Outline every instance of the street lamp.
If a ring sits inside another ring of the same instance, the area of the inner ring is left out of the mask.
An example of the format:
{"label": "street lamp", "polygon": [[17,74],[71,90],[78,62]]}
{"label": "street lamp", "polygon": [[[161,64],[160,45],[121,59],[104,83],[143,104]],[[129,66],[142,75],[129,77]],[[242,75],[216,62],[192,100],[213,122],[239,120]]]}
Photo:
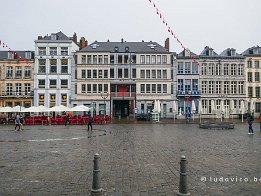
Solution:
{"label": "street lamp", "polygon": [[104,101],[104,117],[106,114],[106,109],[105,104],[105,100],[108,98],[109,94],[108,92],[104,93],[105,92],[101,93],[101,96]]}

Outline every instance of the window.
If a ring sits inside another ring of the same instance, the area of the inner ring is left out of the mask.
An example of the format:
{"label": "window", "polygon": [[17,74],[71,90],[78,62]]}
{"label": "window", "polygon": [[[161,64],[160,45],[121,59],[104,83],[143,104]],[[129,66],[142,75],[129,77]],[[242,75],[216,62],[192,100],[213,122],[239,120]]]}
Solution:
{"label": "window", "polygon": [[183,66],[183,62],[178,62],[178,73],[183,74],[184,67]]}
{"label": "window", "polygon": [[201,69],[201,73],[202,75],[206,75],[207,73],[207,64],[205,63],[203,63]]}
{"label": "window", "polygon": [[108,70],[106,68],[104,71],[104,78],[108,78]]}
{"label": "window", "polygon": [[81,84],[81,91],[82,95],[84,93],[86,93],[86,84]]}
{"label": "window", "polygon": [[234,76],[236,75],[236,64],[232,64],[231,67],[231,75]]}
{"label": "window", "polygon": [[146,64],[150,64],[150,55],[146,55]]}
{"label": "window", "polygon": [[118,68],[118,78],[122,78],[122,69],[120,68]]}
{"label": "window", "polygon": [[224,68],[223,66],[224,70],[224,75],[229,75],[229,64],[224,64]]}
{"label": "window", "polygon": [[145,57],[146,56],[142,55],[140,57],[140,64],[145,64]]}
{"label": "window", "polygon": [[114,78],[114,69],[112,67],[110,70],[110,78]]}
{"label": "window", "polygon": [[81,78],[86,78],[86,70],[81,70]]}
{"label": "window", "polygon": [[15,78],[22,78],[22,67],[20,66],[16,66],[15,69]]}
{"label": "window", "polygon": [[24,85],[25,91],[25,95],[30,95],[31,91],[30,93],[31,89],[31,84],[29,83],[25,83]]}
{"label": "window", "polygon": [[198,79],[192,79],[192,91],[198,92]]}
{"label": "window", "polygon": [[115,63],[114,59],[114,55],[110,55],[110,64],[114,64]]}
{"label": "window", "polygon": [[216,70],[215,68],[216,74],[217,75],[221,75],[221,64],[216,64]]}
{"label": "window", "polygon": [[103,56],[102,55],[98,55],[98,64],[102,64],[103,62]]}
{"label": "window", "polygon": [[102,78],[103,77],[102,74],[102,70],[98,70],[98,78]]}
{"label": "window", "polygon": [[256,98],[260,98],[260,87],[255,87],[255,90]]}
{"label": "window", "polygon": [[61,88],[68,88],[68,80],[62,79],[61,82]]}
{"label": "window", "polygon": [[146,84],[146,93],[150,93],[150,86],[151,88],[150,84]]}
{"label": "window", "polygon": [[39,105],[44,105],[44,98],[45,98],[44,94],[40,94],[38,95],[39,101]]}
{"label": "window", "polygon": [[45,88],[45,80],[40,80],[42,79],[38,80],[38,88]]}
{"label": "window", "polygon": [[163,79],[167,79],[167,70],[163,70]]}
{"label": "window", "polygon": [[248,97],[253,97],[253,87],[248,87]]}
{"label": "window", "polygon": [[229,81],[224,81],[224,94],[229,94],[230,93],[229,90]]}
{"label": "window", "polygon": [[61,73],[68,73],[68,59],[61,59]]}
{"label": "window", "polygon": [[217,94],[221,94],[221,81],[216,81],[216,87],[215,85],[216,93]]}
{"label": "window", "polygon": [[15,83],[16,95],[22,95],[22,84],[20,83]]}
{"label": "window", "polygon": [[194,74],[198,74],[198,64],[194,62],[192,62],[192,73]]}
{"label": "window", "polygon": [[57,72],[57,59],[50,59],[50,74],[56,74]]}
{"label": "window", "polygon": [[248,82],[252,82],[252,72],[248,72]]}
{"label": "window", "polygon": [[156,93],[156,84],[152,84],[152,93]]}
{"label": "window", "polygon": [[140,77],[142,78],[145,78],[145,70],[141,70],[140,76],[141,75]]}
{"label": "window", "polygon": [[104,92],[108,92],[108,84],[104,84]]}
{"label": "window", "polygon": [[13,78],[13,67],[11,66],[7,66],[6,71],[6,78]]}
{"label": "window", "polygon": [[255,82],[260,82],[260,73],[259,72],[255,72]]}
{"label": "window", "polygon": [[153,55],[151,57],[151,64],[156,64],[156,57],[157,56]]}
{"label": "window", "polygon": [[50,88],[57,88],[57,80],[50,79]]}
{"label": "window", "polygon": [[50,101],[52,104],[55,103],[56,97],[56,95],[54,94],[50,94]]}
{"label": "window", "polygon": [[97,78],[97,70],[95,68],[93,71],[93,78]]}
{"label": "window", "polygon": [[8,59],[14,59],[14,53],[12,52],[8,52]]}
{"label": "window", "polygon": [[82,56],[82,61],[81,59],[82,64],[86,64],[86,55],[82,55],[81,58]]}
{"label": "window", "polygon": [[214,81],[209,81],[208,84],[208,88],[209,86],[208,91],[209,89],[209,94],[214,94]]}
{"label": "window", "polygon": [[123,63],[122,60],[122,55],[118,54],[118,64],[122,64]]}
{"label": "window", "polygon": [[157,93],[161,93],[161,84],[157,84]]}
{"label": "window", "polygon": [[161,64],[161,55],[157,55],[157,64]]}
{"label": "window", "polygon": [[214,75],[214,64],[212,63],[209,64],[208,75]]}
{"label": "window", "polygon": [[129,77],[128,74],[129,76],[128,70],[126,67],[124,70],[124,78],[128,78]]}
{"label": "window", "polygon": [[91,70],[87,70],[87,78],[91,78]]}
{"label": "window", "polygon": [[136,68],[133,68],[132,71],[132,78],[136,78]]}
{"label": "window", "polygon": [[155,80],[156,76],[156,70],[152,70],[152,78],[154,78]]}
{"label": "window", "polygon": [[249,61],[247,62],[248,68],[252,68],[252,61]]}
{"label": "window", "polygon": [[39,70],[37,71],[41,74],[42,72],[42,74],[46,73],[46,59],[40,59],[38,60],[39,66]]}
{"label": "window", "polygon": [[68,55],[68,47],[61,47],[61,55]]}
{"label": "window", "polygon": [[231,94],[237,94],[237,81],[232,81],[231,84]]}
{"label": "window", "polygon": [[167,93],[167,84],[163,84],[163,93]]}
{"label": "window", "polygon": [[93,55],[93,64],[97,64],[97,55]]}
{"label": "window", "polygon": [[178,90],[180,94],[183,90],[183,79],[178,79]]}
{"label": "window", "polygon": [[61,94],[61,105],[62,105],[66,106],[67,104],[67,94]]}
{"label": "window", "polygon": [[46,55],[46,47],[39,47],[38,50],[39,55],[42,56],[42,55]]}
{"label": "window", "polygon": [[93,93],[97,93],[97,84],[93,84]]}
{"label": "window", "polygon": [[206,94],[207,92],[207,81],[202,81],[201,85],[202,93],[202,94]]}
{"label": "window", "polygon": [[161,79],[161,70],[157,70],[157,78],[160,79]]}
{"label": "window", "polygon": [[108,55],[104,55],[104,64],[108,64]]}
{"label": "window", "polygon": [[189,79],[185,79],[185,89],[186,95],[190,90],[191,92],[191,80]]}
{"label": "window", "polygon": [[256,113],[260,113],[261,111],[261,102],[256,102],[255,105],[255,111]]}
{"label": "window", "polygon": [[91,84],[87,84],[87,93],[91,93]]}
{"label": "window", "polygon": [[31,67],[29,66],[25,66],[24,74],[24,78],[28,79],[31,78]]}
{"label": "window", "polygon": [[102,91],[102,84],[98,84],[98,93],[101,93]]}
{"label": "window", "polygon": [[12,90],[13,92],[13,84],[11,83],[7,83],[7,96],[11,95],[13,94]]}
{"label": "window", "polygon": [[146,78],[149,79],[150,77],[150,70],[146,70]]}
{"label": "window", "polygon": [[244,74],[243,75],[244,69],[244,64],[239,64],[238,67],[238,74],[239,76],[243,76]]}
{"label": "window", "polygon": [[255,61],[254,64],[255,68],[259,68],[259,61]]}
{"label": "window", "polygon": [[244,94],[244,82],[243,81],[239,81],[238,84],[238,89],[239,93],[238,91],[239,94]]}
{"label": "window", "polygon": [[145,93],[145,84],[141,84],[140,86],[141,90],[141,93]]}
{"label": "window", "polygon": [[167,57],[168,56],[164,55],[163,54],[162,59],[163,64],[167,64]]}
{"label": "window", "polygon": [[53,55],[57,55],[57,47],[50,47],[50,55],[52,56]]}
{"label": "window", "polygon": [[191,72],[191,63],[189,62],[185,62],[185,74],[190,74]]}
{"label": "window", "polygon": [[[91,55],[87,55],[87,64],[91,64],[92,63],[91,59],[92,61],[92,56]],[[85,59],[84,63],[86,61]],[[86,58],[86,57],[85,56],[85,58]]]}

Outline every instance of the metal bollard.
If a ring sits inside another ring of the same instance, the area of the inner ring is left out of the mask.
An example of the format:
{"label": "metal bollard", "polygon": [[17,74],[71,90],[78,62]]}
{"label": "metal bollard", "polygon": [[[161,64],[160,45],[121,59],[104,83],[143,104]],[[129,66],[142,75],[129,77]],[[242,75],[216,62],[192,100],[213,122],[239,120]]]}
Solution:
{"label": "metal bollard", "polygon": [[187,181],[187,170],[186,165],[187,163],[186,158],[183,154],[181,157],[180,166],[180,176],[179,187],[179,191],[177,195],[180,196],[187,196],[191,194],[188,192]]}
{"label": "metal bollard", "polygon": [[97,152],[94,156],[94,163],[93,178],[91,193],[91,195],[102,195],[102,188],[100,186],[100,176],[99,171],[100,173],[99,166],[99,160],[100,158],[98,153]]}

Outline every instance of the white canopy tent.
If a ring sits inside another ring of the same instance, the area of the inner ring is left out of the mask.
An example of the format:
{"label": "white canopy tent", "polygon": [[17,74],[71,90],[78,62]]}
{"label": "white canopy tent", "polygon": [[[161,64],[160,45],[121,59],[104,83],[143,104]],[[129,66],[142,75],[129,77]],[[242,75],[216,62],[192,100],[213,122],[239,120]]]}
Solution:
{"label": "white canopy tent", "polygon": [[12,107],[11,112],[20,112],[25,109],[23,106],[22,106],[16,105],[18,106]]}
{"label": "white canopy tent", "polygon": [[36,112],[47,112],[48,109],[50,109],[44,106],[38,106],[36,107],[38,111]]}
{"label": "white canopy tent", "polygon": [[55,106],[50,108],[45,111],[47,112],[62,112],[69,111],[69,108],[65,106],[61,105],[59,106]]}
{"label": "white canopy tent", "polygon": [[194,114],[196,111],[195,101],[193,99],[192,101],[192,111],[193,121],[194,119]]}
{"label": "white canopy tent", "polygon": [[32,106],[31,107],[23,109],[24,110],[21,110],[22,113],[31,112],[29,113],[35,112],[39,112],[37,108],[38,107]]}
{"label": "white canopy tent", "polygon": [[8,107],[1,107],[0,109],[0,113],[8,113],[12,112],[12,108],[7,106]]}
{"label": "white canopy tent", "polygon": [[243,100],[241,100],[240,109],[242,117],[242,123],[243,121],[243,115],[245,112],[245,104]]}
{"label": "white canopy tent", "polygon": [[68,111],[77,111],[75,112],[79,111],[86,112],[90,111],[91,108],[88,107],[83,105],[78,105],[80,106],[76,106],[74,107],[69,109]]}

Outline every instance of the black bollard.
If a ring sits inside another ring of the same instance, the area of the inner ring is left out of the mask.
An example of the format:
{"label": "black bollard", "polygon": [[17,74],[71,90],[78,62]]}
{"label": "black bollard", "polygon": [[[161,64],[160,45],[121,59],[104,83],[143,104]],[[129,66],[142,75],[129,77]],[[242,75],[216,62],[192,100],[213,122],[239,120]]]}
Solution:
{"label": "black bollard", "polygon": [[99,171],[100,173],[99,166],[99,160],[100,158],[98,153],[97,152],[94,156],[94,163],[93,178],[91,193],[91,195],[102,195],[102,188],[100,186],[100,176]]}
{"label": "black bollard", "polygon": [[180,166],[180,176],[179,187],[179,191],[177,195],[180,196],[187,196],[191,194],[188,192],[187,179],[187,170],[186,165],[187,163],[186,158],[183,154],[181,157]]}

